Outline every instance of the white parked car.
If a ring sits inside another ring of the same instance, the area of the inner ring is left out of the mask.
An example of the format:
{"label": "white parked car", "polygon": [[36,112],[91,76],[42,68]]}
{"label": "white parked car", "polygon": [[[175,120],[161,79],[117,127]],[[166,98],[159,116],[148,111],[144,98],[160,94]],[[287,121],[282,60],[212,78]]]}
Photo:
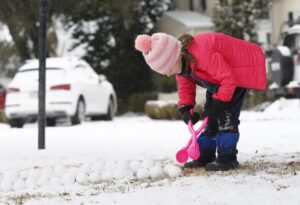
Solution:
{"label": "white parked car", "polygon": [[[99,75],[84,61],[77,58],[47,58],[46,63],[46,118],[48,126],[55,126],[56,118],[69,117],[72,125],[79,124],[88,116],[92,119],[101,119],[112,120],[116,111],[117,104],[115,92],[111,83],[107,81],[105,75]],[[39,67],[38,60],[28,60],[25,65],[21,66],[12,81],[9,85],[7,91],[7,96],[5,106],[5,112],[11,127],[22,127],[26,121],[36,120],[38,112],[38,78],[39,74],[38,69]]]}

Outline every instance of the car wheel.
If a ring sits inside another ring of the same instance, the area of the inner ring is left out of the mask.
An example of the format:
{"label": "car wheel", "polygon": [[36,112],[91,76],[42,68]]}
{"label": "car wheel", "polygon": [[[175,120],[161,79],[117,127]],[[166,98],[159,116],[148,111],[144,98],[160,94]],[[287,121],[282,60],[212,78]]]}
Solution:
{"label": "car wheel", "polygon": [[114,109],[115,111],[114,106],[114,102],[112,98],[110,98],[109,104],[108,106],[107,113],[104,117],[105,120],[109,121],[113,120],[114,116]]}
{"label": "car wheel", "polygon": [[46,118],[46,122],[47,126],[51,127],[55,127],[56,123],[56,118]]}
{"label": "car wheel", "polygon": [[71,119],[71,123],[72,125],[76,125],[82,123],[84,121],[85,117],[85,104],[83,100],[81,99],[80,99],[77,104],[76,112],[74,116]]}
{"label": "car wheel", "polygon": [[91,116],[91,120],[94,121],[103,120],[103,115],[93,115],[95,116]]}
{"label": "car wheel", "polygon": [[9,119],[8,121],[10,126],[13,128],[22,128],[24,124],[25,123],[23,119]]}

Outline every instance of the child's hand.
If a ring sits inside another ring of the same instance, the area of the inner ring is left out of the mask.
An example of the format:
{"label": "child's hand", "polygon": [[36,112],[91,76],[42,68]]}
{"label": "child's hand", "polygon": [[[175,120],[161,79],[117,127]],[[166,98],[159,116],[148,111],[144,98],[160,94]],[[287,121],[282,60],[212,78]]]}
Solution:
{"label": "child's hand", "polygon": [[208,124],[212,125],[217,124],[217,119],[222,116],[224,112],[228,107],[229,103],[223,102],[219,100],[213,98],[211,106],[208,107],[205,111],[204,116],[207,117],[208,117]]}
{"label": "child's hand", "polygon": [[200,119],[200,115],[196,112],[193,112],[191,115],[190,110],[194,107],[190,105],[185,105],[187,106],[183,106],[178,109],[182,116],[182,119],[187,125],[189,121],[192,120],[192,124],[196,124],[199,120]]}

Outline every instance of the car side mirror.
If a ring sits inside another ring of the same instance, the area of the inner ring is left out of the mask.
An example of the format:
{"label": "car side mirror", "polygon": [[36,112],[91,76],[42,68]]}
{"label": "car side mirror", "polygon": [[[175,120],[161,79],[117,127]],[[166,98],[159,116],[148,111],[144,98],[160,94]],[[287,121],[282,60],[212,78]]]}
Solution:
{"label": "car side mirror", "polygon": [[99,83],[101,83],[107,80],[106,76],[101,74],[99,76]]}

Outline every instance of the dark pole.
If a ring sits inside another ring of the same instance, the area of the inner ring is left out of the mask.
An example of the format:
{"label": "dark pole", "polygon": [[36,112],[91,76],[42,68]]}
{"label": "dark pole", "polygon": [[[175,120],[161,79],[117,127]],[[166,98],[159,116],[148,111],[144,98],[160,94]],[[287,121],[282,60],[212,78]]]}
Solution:
{"label": "dark pole", "polygon": [[38,108],[38,149],[45,149],[45,124],[46,120],[45,115],[45,90],[46,68],[46,31],[47,9],[47,0],[40,0],[39,19],[39,84],[38,95],[39,99]]}

